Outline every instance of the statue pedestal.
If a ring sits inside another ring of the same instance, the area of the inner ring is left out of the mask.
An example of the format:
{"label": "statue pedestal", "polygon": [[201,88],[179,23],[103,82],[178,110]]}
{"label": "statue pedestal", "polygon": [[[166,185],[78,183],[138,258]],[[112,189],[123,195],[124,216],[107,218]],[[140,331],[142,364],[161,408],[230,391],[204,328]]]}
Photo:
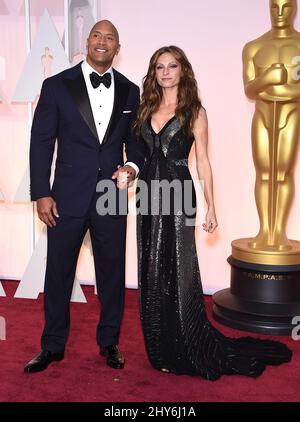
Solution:
{"label": "statue pedestal", "polygon": [[214,318],[219,322],[225,325],[247,331],[276,335],[290,335],[292,330],[296,326],[291,323],[295,316],[300,316],[300,242],[292,241],[292,249],[285,251],[257,251],[247,245],[251,239],[240,239],[232,242],[232,254],[228,259],[231,269],[231,282],[230,289],[221,290],[213,295],[214,306],[213,311]]}

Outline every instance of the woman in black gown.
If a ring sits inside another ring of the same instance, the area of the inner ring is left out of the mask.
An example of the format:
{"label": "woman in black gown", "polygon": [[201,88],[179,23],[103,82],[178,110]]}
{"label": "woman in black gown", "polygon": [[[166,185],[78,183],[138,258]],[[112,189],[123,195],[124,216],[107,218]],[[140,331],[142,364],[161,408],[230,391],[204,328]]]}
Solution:
{"label": "woman in black gown", "polygon": [[[156,369],[177,374],[198,375],[209,380],[216,380],[223,374],[240,374],[255,377],[261,374],[267,365],[276,365],[290,361],[292,353],[284,344],[269,340],[262,340],[246,337],[235,339],[227,338],[214,328],[208,320],[205,308],[195,244],[194,227],[190,222],[194,215],[185,211],[183,203],[183,212],[178,212],[176,205],[179,193],[178,189],[171,189],[169,214],[163,211],[164,190],[155,188],[155,183],[164,180],[170,182],[177,180],[182,187],[185,180],[192,184],[187,161],[191,147],[195,141],[198,176],[204,183],[204,193],[208,208],[203,229],[212,234],[217,226],[213,198],[212,172],[207,154],[207,118],[198,96],[197,85],[192,68],[183,51],[176,46],[162,48],[155,52],[150,61],[148,72],[144,80],[142,99],[135,128],[145,146],[146,154],[144,165],[139,176],[141,188],[137,190],[139,198],[146,194],[142,187],[143,182],[148,187],[149,210],[156,208],[157,212],[139,213],[137,219],[140,303],[142,325],[147,353],[152,366]],[[193,185],[188,196],[191,205],[195,205],[195,191]]]}

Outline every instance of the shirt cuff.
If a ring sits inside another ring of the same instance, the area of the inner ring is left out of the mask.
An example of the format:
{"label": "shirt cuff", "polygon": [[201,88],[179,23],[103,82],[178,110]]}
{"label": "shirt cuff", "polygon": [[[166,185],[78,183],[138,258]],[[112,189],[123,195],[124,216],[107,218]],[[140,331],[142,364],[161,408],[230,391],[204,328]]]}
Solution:
{"label": "shirt cuff", "polygon": [[131,166],[136,172],[136,177],[138,176],[139,172],[139,167],[135,164],[132,162],[126,162],[125,165]]}

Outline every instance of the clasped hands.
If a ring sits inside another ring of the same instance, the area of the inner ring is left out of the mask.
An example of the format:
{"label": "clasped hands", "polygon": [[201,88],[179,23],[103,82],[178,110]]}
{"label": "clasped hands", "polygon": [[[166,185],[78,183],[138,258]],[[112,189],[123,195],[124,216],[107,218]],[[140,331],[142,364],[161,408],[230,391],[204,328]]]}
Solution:
{"label": "clasped hands", "polygon": [[269,81],[269,85],[273,86],[284,85],[287,83],[288,77],[288,73],[286,68],[284,64],[280,63],[274,63],[265,71],[265,75],[268,77]]}
{"label": "clasped hands", "polygon": [[284,64],[280,63],[273,63],[269,68],[265,70],[261,76],[265,79],[265,86],[260,94],[260,98],[265,99],[270,101],[270,97],[274,97],[274,102],[276,98],[288,101],[293,99],[293,94],[291,91],[292,88],[290,84],[288,84],[288,72]]}
{"label": "clasped hands", "polygon": [[[52,228],[56,226],[55,216],[58,220],[60,218],[55,200],[51,197],[44,197],[36,200],[37,206],[37,212],[40,220],[45,223],[48,227]],[[113,180],[117,179],[117,187],[120,189],[125,189],[131,186],[136,176],[136,171],[129,165],[122,166],[124,167],[118,166],[117,170],[113,173],[112,178]]]}
{"label": "clasped hands", "polygon": [[122,167],[119,165],[117,170],[113,173],[112,178],[113,180],[117,180],[117,187],[122,190],[132,186],[133,182],[135,179],[136,175],[136,171],[129,165],[125,165]]}

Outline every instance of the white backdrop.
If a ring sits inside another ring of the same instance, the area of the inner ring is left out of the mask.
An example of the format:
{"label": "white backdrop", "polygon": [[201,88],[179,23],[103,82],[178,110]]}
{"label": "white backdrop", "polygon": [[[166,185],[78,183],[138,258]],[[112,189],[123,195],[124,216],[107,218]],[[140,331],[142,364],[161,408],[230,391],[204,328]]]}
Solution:
{"label": "white backdrop", "polygon": [[[210,127],[210,157],[214,175],[215,199],[219,225],[217,232],[212,237],[197,228],[197,244],[203,285],[205,293],[212,293],[229,285],[229,266],[226,260],[231,252],[230,242],[236,238],[252,236],[258,232],[258,220],[254,198],[254,185],[255,173],[251,155],[250,127],[254,106],[245,96],[243,91],[241,54],[244,44],[270,29],[269,0],[188,0],[184,3],[180,0],[151,1],[141,0],[100,0],[98,4],[98,17],[110,19],[119,29],[122,47],[115,66],[139,85],[146,71],[150,57],[155,50],[163,45],[174,44],[184,49],[193,65],[198,80],[202,101],[207,110]],[[15,198],[28,165],[28,149],[29,131],[27,105],[11,103],[26,59],[25,29],[23,0],[3,0],[0,9],[1,36],[0,49],[0,142],[0,278],[21,279],[26,271],[32,252],[32,205],[25,203],[16,203]],[[63,38],[64,25],[63,0],[31,0],[33,42],[46,6],[61,39]],[[128,286],[135,287],[137,282],[136,265],[135,223],[133,218],[129,218],[128,225],[126,280]],[[296,200],[293,206],[288,228],[289,237],[300,239],[300,227],[297,217],[300,211],[299,161],[296,170]],[[93,282],[94,273],[89,246],[82,249],[77,277],[82,282]],[[195,161],[192,153],[190,159],[191,170],[195,175]],[[37,242],[43,226],[37,224],[36,237]],[[299,14],[295,25],[299,29]]]}

